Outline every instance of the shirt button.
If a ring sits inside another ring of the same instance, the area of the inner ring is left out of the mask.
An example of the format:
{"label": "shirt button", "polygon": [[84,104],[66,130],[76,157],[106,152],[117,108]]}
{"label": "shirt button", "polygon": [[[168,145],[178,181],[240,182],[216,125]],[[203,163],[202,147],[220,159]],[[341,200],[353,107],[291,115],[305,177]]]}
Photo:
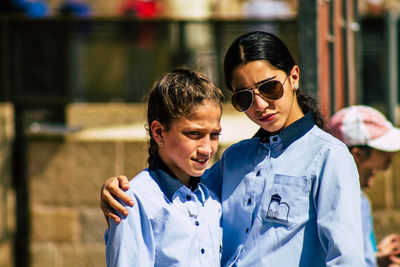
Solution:
{"label": "shirt button", "polygon": [[202,247],[201,252],[203,255],[205,252],[205,251]]}
{"label": "shirt button", "polygon": [[279,139],[277,137],[273,137],[272,140],[273,141],[275,142]]}
{"label": "shirt button", "polygon": [[259,176],[260,176],[261,172],[259,171],[258,170],[256,175]]}
{"label": "shirt button", "polygon": [[248,205],[251,205],[252,203],[252,199],[250,197],[247,202]]}
{"label": "shirt button", "polygon": [[247,234],[249,232],[249,228],[246,228],[245,232],[246,231]]}
{"label": "shirt button", "polygon": [[187,195],[186,198],[186,200],[191,200],[191,196],[189,195]]}
{"label": "shirt button", "polygon": [[195,225],[198,226],[199,226],[199,221],[195,221]]}

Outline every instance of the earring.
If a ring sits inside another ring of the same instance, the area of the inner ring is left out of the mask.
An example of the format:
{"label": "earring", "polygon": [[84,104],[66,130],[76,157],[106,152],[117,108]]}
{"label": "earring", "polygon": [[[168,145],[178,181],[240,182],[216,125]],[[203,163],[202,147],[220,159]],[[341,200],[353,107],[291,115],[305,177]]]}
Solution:
{"label": "earring", "polygon": [[164,145],[162,144],[164,143],[160,142],[158,143],[157,143],[159,147],[162,147]]}
{"label": "earring", "polygon": [[294,90],[297,90],[298,89],[297,85],[294,85]]}

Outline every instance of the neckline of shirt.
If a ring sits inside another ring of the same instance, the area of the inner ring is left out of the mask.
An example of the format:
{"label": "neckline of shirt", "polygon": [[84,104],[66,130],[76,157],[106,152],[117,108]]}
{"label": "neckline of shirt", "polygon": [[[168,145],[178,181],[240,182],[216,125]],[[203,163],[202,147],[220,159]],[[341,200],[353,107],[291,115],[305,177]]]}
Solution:
{"label": "neckline of shirt", "polygon": [[307,112],[303,117],[294,122],[290,125],[282,130],[276,135],[270,135],[270,133],[261,128],[257,132],[253,137],[257,138],[263,143],[272,143],[277,141],[274,137],[278,136],[282,144],[282,149],[287,147],[295,141],[300,138],[308,132],[315,124],[312,117],[311,113]]}
{"label": "neckline of shirt", "polygon": [[[158,153],[154,158],[149,165],[148,169],[152,177],[160,187],[163,192],[171,202],[175,193],[183,186],[185,186],[174,174],[165,164],[159,156]],[[207,189],[200,182],[202,177],[191,177],[189,182],[190,184],[190,189],[193,193],[201,187],[204,194],[205,200],[207,200],[209,195]]]}

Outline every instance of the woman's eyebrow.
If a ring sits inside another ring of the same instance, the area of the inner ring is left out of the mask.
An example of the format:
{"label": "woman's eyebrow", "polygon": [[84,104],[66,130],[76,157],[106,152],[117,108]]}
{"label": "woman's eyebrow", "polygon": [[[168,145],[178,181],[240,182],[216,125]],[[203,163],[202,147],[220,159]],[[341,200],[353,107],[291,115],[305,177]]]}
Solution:
{"label": "woman's eyebrow", "polygon": [[252,89],[252,88],[256,87],[261,84],[267,82],[276,78],[276,76],[272,76],[274,77],[267,78],[256,83],[255,84],[253,87],[249,87],[241,88],[236,89],[235,92],[241,91],[244,90]]}

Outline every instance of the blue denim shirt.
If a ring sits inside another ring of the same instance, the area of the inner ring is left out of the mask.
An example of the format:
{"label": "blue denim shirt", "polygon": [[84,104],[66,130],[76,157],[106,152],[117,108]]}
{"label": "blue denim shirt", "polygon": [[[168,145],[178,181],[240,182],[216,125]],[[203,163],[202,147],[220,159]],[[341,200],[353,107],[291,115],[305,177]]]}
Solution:
{"label": "blue denim shirt", "polygon": [[130,181],[130,189],[126,192],[135,202],[134,207],[125,206],[129,212],[128,216],[119,215],[122,219],[118,225],[110,219],[110,227],[109,232],[105,234],[107,266],[206,266],[220,266],[222,237],[222,230],[220,226],[221,206],[218,197],[203,184],[199,183],[193,191],[181,183],[159,159],[156,164],[143,171]]}
{"label": "blue denim shirt", "polygon": [[357,169],[352,156],[345,145],[327,133],[315,126],[310,113],[281,131],[278,135],[269,136],[265,133],[251,139],[245,140],[231,146],[224,152],[222,158],[206,173],[206,184],[221,194],[223,216],[222,220],[223,232],[223,247],[222,266],[264,266],[281,267],[302,266],[306,267],[319,266],[365,266],[364,260],[360,208],[360,189]]}

